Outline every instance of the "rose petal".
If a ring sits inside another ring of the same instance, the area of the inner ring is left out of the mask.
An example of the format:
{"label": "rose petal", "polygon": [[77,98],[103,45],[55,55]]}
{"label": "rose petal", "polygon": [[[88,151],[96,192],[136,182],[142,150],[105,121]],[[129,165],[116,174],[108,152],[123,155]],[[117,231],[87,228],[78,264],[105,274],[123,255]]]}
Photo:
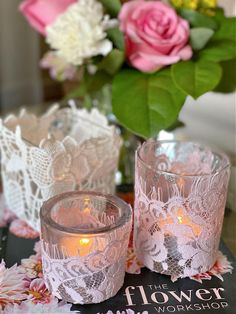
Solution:
{"label": "rose petal", "polygon": [[44,0],[26,0],[21,3],[19,8],[20,10],[25,16],[30,24],[38,31],[44,35],[46,35],[45,30],[46,27],[54,22],[58,16],[59,15],[65,11],[68,7],[69,6],[74,3],[78,1],[76,0],[59,0],[61,1],[55,0],[46,1]]}
{"label": "rose petal", "polygon": [[158,70],[165,66],[175,63],[182,59],[187,60],[191,58],[192,54],[191,47],[187,44],[189,39],[190,29],[188,22],[177,15],[174,9],[166,4],[159,1],[153,1],[135,0],[126,3],[123,5],[119,15],[120,29],[125,33],[126,54],[131,65],[141,71],[146,72],[153,72]]}
{"label": "rose petal", "polygon": [[10,227],[9,229],[11,233],[18,237],[29,239],[34,239],[38,237],[39,237],[39,233],[36,231],[31,227],[24,221],[19,219],[15,219],[10,225]]}

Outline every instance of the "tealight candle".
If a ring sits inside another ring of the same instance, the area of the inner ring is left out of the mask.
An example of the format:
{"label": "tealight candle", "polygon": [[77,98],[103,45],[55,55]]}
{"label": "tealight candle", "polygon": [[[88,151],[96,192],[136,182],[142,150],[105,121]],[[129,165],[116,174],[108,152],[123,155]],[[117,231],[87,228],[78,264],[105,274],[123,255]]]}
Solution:
{"label": "tealight candle", "polygon": [[68,302],[84,304],[101,302],[115,295],[123,284],[125,271],[125,264],[129,235],[131,228],[131,209],[125,202],[114,196],[108,196],[93,192],[69,192],[57,196],[45,202],[40,212],[43,273],[48,288],[53,295]]}
{"label": "tealight candle", "polygon": [[[201,226],[193,222],[188,216],[184,214],[183,208],[178,208],[177,210],[175,219],[169,215],[164,219],[162,219],[156,223],[160,225],[158,226],[163,229],[166,228],[168,231],[168,226],[172,226],[174,224],[182,225],[188,227],[195,236],[199,236],[201,233]],[[188,235],[190,233],[189,231]]]}
{"label": "tealight candle", "polygon": [[222,153],[213,151],[208,148],[195,143],[188,142],[160,141],[148,140],[138,149],[136,154],[134,230],[135,234],[135,250],[139,260],[151,270],[171,276],[175,279],[181,277],[193,276],[199,273],[208,271],[215,263],[218,250],[223,219],[230,169],[229,159]]}
{"label": "tealight candle", "polygon": [[80,239],[75,238],[71,238],[67,237],[69,238],[63,238],[61,242],[61,246],[65,248],[67,252],[70,257],[79,255],[80,256],[86,256],[90,253],[92,248],[92,244],[93,240],[85,237]]}

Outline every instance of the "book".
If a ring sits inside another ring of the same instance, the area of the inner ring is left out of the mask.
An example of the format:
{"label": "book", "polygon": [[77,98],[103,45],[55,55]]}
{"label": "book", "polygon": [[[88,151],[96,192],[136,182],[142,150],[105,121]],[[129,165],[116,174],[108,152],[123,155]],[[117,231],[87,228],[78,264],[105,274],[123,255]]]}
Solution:
{"label": "book", "polygon": [[[116,296],[99,304],[83,305],[73,305],[72,309],[76,309],[81,314],[135,314],[180,313],[186,312],[191,313],[198,313],[211,314],[215,313],[222,314],[236,314],[236,260],[224,244],[222,242],[220,249],[225,256],[230,260],[234,268],[232,274],[227,274],[223,275],[224,280],[223,282],[218,278],[213,276],[211,280],[205,280],[201,283],[195,281],[188,278],[180,279],[175,282],[171,281],[169,276],[161,275],[144,268],[140,275],[126,274],[124,284]],[[1,258],[4,258],[8,267],[20,262],[22,258],[26,258],[33,253],[33,248],[35,240],[28,240],[16,237],[5,229],[0,229],[0,246]]]}

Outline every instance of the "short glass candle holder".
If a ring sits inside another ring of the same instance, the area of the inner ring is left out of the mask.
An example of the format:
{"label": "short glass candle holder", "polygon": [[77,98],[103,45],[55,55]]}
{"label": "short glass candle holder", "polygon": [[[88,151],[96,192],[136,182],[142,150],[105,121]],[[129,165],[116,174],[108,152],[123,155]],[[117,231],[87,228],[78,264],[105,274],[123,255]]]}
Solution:
{"label": "short glass candle holder", "polygon": [[148,268],[156,272],[169,275],[174,279],[192,276],[209,270],[215,263],[218,250],[224,214],[230,170],[230,162],[224,154],[212,150],[199,144],[190,142],[164,141],[149,140],[139,147],[136,153],[135,194],[134,245],[138,259]]}
{"label": "short glass candle holder", "polygon": [[126,256],[131,226],[131,208],[123,201],[115,196],[108,196],[94,192],[68,192],[54,197],[45,202],[40,211],[41,225],[41,235],[42,255],[43,273],[46,284],[50,292],[55,296],[68,302],[82,304],[99,303],[114,296],[122,286],[124,281]]}

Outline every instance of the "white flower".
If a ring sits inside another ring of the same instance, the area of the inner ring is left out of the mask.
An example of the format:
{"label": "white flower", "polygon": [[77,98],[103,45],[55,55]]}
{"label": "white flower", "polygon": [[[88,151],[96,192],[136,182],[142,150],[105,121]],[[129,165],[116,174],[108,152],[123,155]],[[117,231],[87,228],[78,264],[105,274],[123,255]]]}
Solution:
{"label": "white flower", "polygon": [[54,79],[61,81],[68,80],[72,80],[76,78],[77,69],[74,65],[70,64],[67,62],[53,51],[48,51],[41,60],[40,62],[40,66],[45,69],[49,69],[50,71],[50,76]]}
{"label": "white flower", "polygon": [[40,257],[36,255],[33,255],[29,257],[29,258],[21,260],[21,266],[18,266],[22,268],[22,274],[23,272],[26,276],[27,277],[31,279],[38,277],[42,278],[42,262]]}
{"label": "white flower", "polygon": [[63,14],[59,15],[55,22],[49,25],[46,29],[47,37],[47,41],[60,57],[62,57],[67,62],[74,65],[82,65],[85,59],[101,54],[105,56],[112,50],[112,43],[107,39],[105,30],[109,27],[114,26],[112,25],[112,20],[109,20],[109,16],[103,16],[103,8],[101,3],[95,0],[80,0],[74,4],[70,5],[68,9]]}
{"label": "white flower", "polygon": [[35,313],[42,314],[48,313],[46,314],[58,314],[60,313],[65,314],[69,314],[74,313],[70,311],[71,305],[72,304],[67,304],[63,302],[59,302],[55,297],[50,303],[44,304],[40,303],[36,304],[28,300],[27,301],[23,301],[20,305],[15,304],[6,306],[6,307],[3,313],[6,314],[31,314]]}
{"label": "white flower", "polygon": [[25,293],[26,288],[26,284],[24,280],[24,275],[21,273],[20,268],[15,265],[8,269],[5,267],[5,263],[3,260],[0,264],[0,311],[7,304],[14,304],[12,303],[18,302],[24,299],[26,299],[27,295]]}

